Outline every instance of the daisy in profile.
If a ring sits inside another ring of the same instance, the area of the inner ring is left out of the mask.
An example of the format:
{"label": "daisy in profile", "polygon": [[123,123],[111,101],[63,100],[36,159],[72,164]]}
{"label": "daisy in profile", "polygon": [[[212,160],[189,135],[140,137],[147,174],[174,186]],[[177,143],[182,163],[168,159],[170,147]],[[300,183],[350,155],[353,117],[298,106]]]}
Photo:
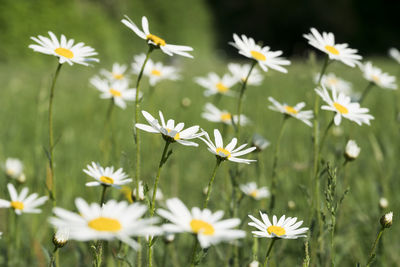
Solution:
{"label": "daisy in profile", "polygon": [[241,230],[232,229],[240,224],[240,219],[236,218],[221,220],[224,214],[225,213],[221,210],[214,213],[208,209],[201,209],[194,207],[191,211],[177,198],[173,198],[166,201],[166,203],[168,210],[158,209],[157,212],[160,216],[171,222],[162,226],[163,230],[168,233],[177,233],[186,232],[196,234],[201,247],[204,248],[220,243],[234,240],[245,237],[245,232]]}
{"label": "daisy in profile", "polygon": [[309,121],[313,118],[313,113],[311,110],[305,111],[301,111],[301,110],[305,105],[304,101],[299,103],[294,106],[290,106],[286,104],[282,104],[277,101],[274,98],[270,97],[268,99],[273,105],[268,108],[270,109],[295,118],[300,120],[310,127],[313,124]]}
{"label": "daisy in profile", "polygon": [[270,47],[266,46],[262,47],[260,45],[256,44],[253,38],[247,37],[245,35],[241,35],[241,37],[234,33],[233,36],[234,42],[230,42],[231,45],[238,49],[240,54],[251,59],[255,60],[264,71],[268,71],[268,67],[269,68],[276,70],[283,73],[287,73],[287,70],[281,66],[290,65],[290,61],[280,57],[283,52],[281,51],[270,51]]}
{"label": "daisy in profile", "polygon": [[400,51],[398,49],[394,48],[390,48],[388,52],[390,57],[391,57],[395,60],[400,64]]}
{"label": "daisy in profile", "polygon": [[309,44],[314,47],[327,54],[331,60],[338,60],[351,67],[355,67],[355,66],[360,64],[361,56],[356,53],[359,52],[355,49],[348,48],[348,44],[345,43],[341,44],[335,44],[335,38],[333,33],[322,32],[322,36],[315,28],[310,28],[311,33],[302,35],[306,39],[307,39]]}
{"label": "daisy in profile", "polygon": [[351,98],[342,93],[338,94],[333,87],[332,94],[332,98],[324,86],[322,86],[322,89],[318,88],[315,89],[316,93],[329,105],[323,105],[320,109],[332,111],[336,113],[334,120],[335,125],[339,125],[343,117],[352,121],[353,121],[359,125],[365,124],[370,125],[370,120],[374,119],[373,115],[368,114],[369,110],[368,108],[361,108],[359,102],[351,102]]}
{"label": "daisy in profile", "polygon": [[[244,82],[246,79],[249,72],[251,68],[251,64],[243,64],[243,65],[235,63],[231,63],[227,65],[232,77],[234,77],[237,81],[238,82]],[[261,84],[264,78],[263,76],[258,69],[253,69],[247,81],[247,84],[257,86]]]}
{"label": "daisy in profile", "polygon": [[111,71],[109,71],[105,69],[100,70],[100,74],[101,74],[109,80],[109,81],[122,80],[127,78],[127,74],[126,73],[127,69],[127,65],[121,65],[118,63],[114,63]]}
{"label": "daisy in profile", "polygon": [[135,125],[136,128],[152,133],[160,133],[166,141],[172,142],[177,142],[183,145],[188,146],[198,146],[198,144],[189,140],[197,138],[203,135],[203,133],[198,133],[199,129],[199,126],[193,126],[183,130],[184,126],[184,123],[177,123],[175,126],[175,122],[172,118],[165,123],[164,117],[161,111],[159,111],[160,121],[161,119],[161,125],[152,115],[145,111],[141,111],[143,115],[149,124],[149,125],[137,123]]}
{"label": "daisy in profile", "polygon": [[74,201],[78,212],[76,213],[57,207],[52,210],[56,217],[50,217],[49,222],[57,228],[69,227],[69,240],[85,241],[96,240],[112,240],[117,239],[129,245],[134,249],[139,249],[139,244],[130,237],[137,236],[156,235],[161,234],[161,230],[151,224],[157,222],[157,218],[141,219],[147,210],[146,206],[136,203],[129,205],[126,201],[118,202],[114,200],[110,200],[101,207],[96,203],[87,204],[82,198],[78,198]]}
{"label": "daisy in profile", "polygon": [[270,193],[267,187],[262,187],[258,188],[256,183],[254,182],[250,182],[246,184],[242,184],[239,186],[241,190],[245,195],[250,197],[256,200],[259,200],[264,198],[268,198],[270,195]]}
{"label": "daisy in profile", "polygon": [[238,82],[237,78],[234,77],[226,73],[223,77],[219,77],[216,73],[212,72],[211,72],[206,76],[208,77],[197,77],[195,78],[195,82],[206,89],[207,90],[203,92],[206,97],[217,94],[232,96],[236,95],[231,90],[232,86],[236,84]]}
{"label": "daisy in profile", "polygon": [[[134,101],[136,97],[136,89],[132,88],[129,88],[129,83],[127,79],[111,81],[95,76],[89,81],[95,88],[101,92],[100,98],[104,99],[108,99],[113,98],[115,104],[124,110],[126,107],[126,101]],[[142,93],[139,93],[139,98],[142,98]]]}
{"label": "daisy in profile", "polygon": [[126,178],[129,176],[125,173],[124,173],[122,167],[115,171],[113,166],[104,168],[92,161],[92,165],[87,165],[87,169],[83,170],[85,173],[95,179],[96,181],[86,183],[86,186],[92,187],[93,186],[100,186],[100,185],[116,187],[117,188],[121,188],[121,186],[132,182],[132,178]]}
{"label": "daisy in profile", "polygon": [[252,146],[256,147],[256,152],[260,152],[266,149],[270,144],[270,142],[262,136],[256,133],[255,133],[252,138]]}
{"label": "daisy in profile", "polygon": [[[204,107],[204,111],[201,116],[205,119],[212,122],[225,123],[223,124],[231,125],[232,123],[232,118],[235,124],[238,120],[238,115],[233,115],[229,112],[225,110],[219,110],[217,107],[210,103],[206,103]],[[250,122],[248,118],[244,115],[241,115],[240,124],[243,126],[249,123]]]}
{"label": "daisy in profile", "polygon": [[[129,195],[130,197],[128,199],[138,200],[141,201],[145,199],[144,188],[144,186],[143,181],[139,181],[139,193],[138,195],[135,187],[133,190],[129,190]],[[159,201],[163,200],[163,196],[164,197],[162,192],[161,189],[157,188],[155,199],[155,200]],[[153,191],[151,188],[148,193],[151,197]],[[128,196],[128,192],[123,194],[125,194],[125,196]]]}
{"label": "daisy in profile", "polygon": [[308,227],[298,228],[302,225],[303,221],[296,222],[298,218],[285,217],[285,214],[278,220],[275,214],[272,219],[272,224],[269,219],[267,214],[260,212],[262,221],[259,220],[251,215],[248,215],[253,222],[248,223],[249,226],[252,226],[258,229],[257,231],[252,231],[254,237],[264,238],[287,239],[296,239],[300,237],[306,237],[305,233],[308,231]]}
{"label": "daisy in profile", "polygon": [[57,38],[54,33],[49,31],[50,38],[39,35],[38,37],[32,37],[30,38],[38,44],[30,44],[29,47],[30,48],[37,52],[55,56],[59,58],[59,63],[62,64],[66,62],[70,65],[72,65],[75,63],[87,66],[89,65],[88,62],[99,62],[98,58],[90,58],[98,54],[92,47],[88,46],[81,42],[76,44],[73,43],[76,42],[72,39],[67,40],[67,38],[63,35],[61,35],[60,42]]}
{"label": "daisy in profile", "polygon": [[165,40],[158,36],[150,33],[149,28],[148,20],[144,15],[142,18],[142,31],[136,25],[136,24],[131,21],[129,17],[125,16],[125,19],[120,20],[122,23],[133,31],[141,38],[145,40],[150,45],[156,48],[160,48],[164,53],[170,56],[175,54],[191,58],[194,57],[187,52],[193,51],[193,48],[188,46],[176,45],[168,44]]}
{"label": "daisy in profile", "polygon": [[[329,73],[324,75],[323,75],[321,79],[321,84],[325,86],[327,88],[331,90],[332,90],[333,86],[335,88],[337,92],[341,92],[345,94],[350,95],[353,93],[352,90],[352,84],[349,82],[342,79],[338,77],[333,73]],[[317,84],[319,79],[320,74],[316,74],[314,78],[315,83]]]}
{"label": "daisy in profile", "polygon": [[255,150],[257,147],[252,147],[244,149],[248,144],[244,144],[236,148],[237,142],[237,138],[233,138],[229,144],[224,147],[222,137],[218,129],[214,129],[215,145],[211,140],[208,133],[204,132],[206,139],[200,137],[201,140],[205,142],[208,147],[208,149],[211,153],[215,154],[217,158],[223,161],[226,160],[239,163],[244,163],[248,164],[251,162],[257,161],[255,160],[243,159],[238,157],[249,153]]}
{"label": "daisy in profile", "polygon": [[396,78],[397,77],[391,76],[387,73],[382,72],[382,70],[374,66],[373,66],[371,62],[368,62],[360,66],[360,70],[361,69],[363,73],[363,77],[370,82],[384,89],[390,89],[394,90],[397,89]]}
{"label": "daisy in profile", "polygon": [[4,169],[7,176],[14,179],[19,179],[23,174],[23,166],[24,168],[22,161],[16,158],[7,158],[4,165]]}
{"label": "daisy in profile", "polygon": [[14,209],[14,210],[17,215],[21,215],[23,213],[41,213],[41,210],[37,207],[44,204],[48,200],[48,196],[38,197],[38,193],[34,193],[28,196],[29,189],[25,187],[21,190],[20,194],[18,194],[13,184],[9,183],[7,186],[10,195],[11,201],[0,199],[0,208],[10,208]]}

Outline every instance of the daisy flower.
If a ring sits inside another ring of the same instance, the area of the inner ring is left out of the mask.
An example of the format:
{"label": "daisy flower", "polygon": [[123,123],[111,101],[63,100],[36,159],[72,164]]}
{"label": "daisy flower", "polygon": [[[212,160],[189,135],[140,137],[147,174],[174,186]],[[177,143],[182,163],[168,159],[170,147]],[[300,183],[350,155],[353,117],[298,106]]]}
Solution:
{"label": "daisy flower", "polygon": [[[137,191],[135,187],[132,192],[132,190],[131,189],[130,193],[133,198],[137,200],[141,200],[141,201],[145,199],[144,190],[144,186],[143,181],[139,181],[139,194],[136,193]],[[161,201],[163,199],[163,195],[162,191],[158,188],[157,189],[155,198],[157,201]],[[150,189],[148,193],[151,197],[152,195],[153,189]]]}
{"label": "daisy flower", "polygon": [[131,21],[129,17],[125,16],[125,19],[121,20],[122,23],[133,31],[141,38],[147,41],[148,44],[160,49],[166,54],[170,56],[175,54],[191,58],[194,57],[187,52],[193,51],[193,47],[185,46],[168,44],[165,40],[156,35],[150,33],[149,29],[148,20],[144,15],[142,18],[142,31]]}
{"label": "daisy flower", "polygon": [[273,105],[268,108],[272,110],[279,112],[283,114],[288,115],[295,118],[300,120],[309,126],[312,126],[312,124],[309,120],[313,118],[313,113],[311,110],[305,111],[301,111],[301,110],[305,105],[304,101],[299,103],[294,106],[290,106],[286,104],[282,104],[277,101],[274,98],[270,97],[268,99]]}
{"label": "daisy flower", "polygon": [[303,234],[308,231],[308,227],[298,228],[302,225],[303,221],[300,221],[296,223],[297,219],[296,217],[292,218],[290,217],[286,218],[284,214],[278,221],[276,215],[273,216],[272,223],[269,219],[267,214],[260,211],[260,216],[261,214],[262,221],[259,220],[251,215],[247,215],[254,221],[247,224],[250,226],[252,226],[258,229],[258,231],[252,231],[255,237],[277,238],[284,239],[296,239],[300,237],[307,237]]}
{"label": "daisy flower", "polygon": [[314,47],[327,54],[331,60],[338,60],[351,67],[355,67],[355,66],[360,64],[361,56],[356,53],[359,52],[355,49],[348,48],[348,44],[345,43],[341,44],[335,44],[335,39],[333,33],[329,33],[323,32],[322,35],[314,28],[310,28],[311,33],[302,35],[307,39],[309,44]]}
{"label": "daisy flower", "polygon": [[245,237],[245,232],[241,230],[232,229],[240,224],[240,219],[236,218],[221,220],[224,214],[221,210],[214,213],[208,209],[201,210],[197,207],[192,208],[191,212],[177,197],[166,201],[166,203],[168,210],[158,209],[157,212],[160,216],[170,221],[170,224],[165,224],[161,227],[168,233],[175,233],[188,232],[197,235],[198,240],[202,248],[206,248],[212,245]]}
{"label": "daisy flower", "polygon": [[[329,73],[324,75],[323,75],[321,79],[321,84],[325,86],[327,88],[331,90],[332,90],[333,86],[335,88],[337,92],[341,92],[348,95],[352,94],[352,84],[349,82],[342,79],[338,77],[333,73]],[[315,83],[317,84],[319,79],[320,74],[316,74],[314,78]]]}
{"label": "daisy flower", "polygon": [[[238,82],[244,82],[251,68],[251,64],[243,64],[243,65],[235,63],[230,63],[229,65],[228,63],[228,68],[231,74],[237,81]],[[264,78],[263,76],[258,69],[253,69],[247,81],[247,85],[253,85],[257,86],[261,84]]]}
{"label": "daisy flower", "polygon": [[61,35],[60,42],[57,38],[54,33],[49,31],[50,38],[39,35],[38,37],[32,37],[30,38],[38,44],[29,44],[29,48],[33,49],[36,52],[45,53],[43,54],[53,55],[59,58],[59,63],[62,64],[66,62],[70,65],[72,65],[75,63],[87,66],[90,65],[86,62],[99,62],[98,58],[89,58],[98,54],[92,47],[88,46],[81,42],[74,45],[74,40],[72,39],[68,40],[64,35]]}
{"label": "daisy flower", "polygon": [[346,145],[345,150],[345,156],[347,160],[354,160],[359,156],[361,149],[354,140],[349,140]]}
{"label": "daisy flower", "polygon": [[235,94],[231,91],[231,87],[237,83],[238,82],[237,78],[234,77],[226,73],[223,77],[219,77],[216,73],[212,72],[210,72],[207,77],[197,77],[195,78],[195,82],[201,86],[207,89],[207,90],[203,92],[206,97],[217,94],[227,95],[230,96],[234,96]]}
{"label": "daisy flower", "polygon": [[264,198],[268,198],[270,195],[270,193],[267,187],[262,187],[258,188],[256,183],[254,182],[250,182],[246,184],[242,184],[239,186],[242,192],[246,195],[255,199],[255,200],[259,200]]}
{"label": "daisy flower", "polygon": [[[225,110],[219,110],[217,107],[210,103],[206,103],[204,107],[204,111],[201,116],[205,119],[209,121],[214,122],[224,123],[230,125],[232,124],[232,114],[229,112]],[[241,117],[240,122],[241,126],[243,126],[249,123],[249,119],[244,115],[240,115]],[[233,115],[233,120],[236,124],[238,120],[238,115]]]}
{"label": "daisy flower", "polygon": [[400,53],[398,49],[394,48],[390,48],[388,52],[390,57],[391,57],[399,63],[400,63]]}
{"label": "daisy flower", "polygon": [[120,186],[130,183],[133,180],[130,178],[126,178],[129,176],[124,173],[122,168],[120,168],[114,172],[114,166],[104,168],[92,161],[92,165],[87,165],[87,169],[83,170],[85,173],[95,179],[96,181],[86,183],[86,186],[92,187],[93,186],[100,186],[100,185],[116,187],[117,188],[121,188]]}
{"label": "daisy flower", "polygon": [[62,227],[58,228],[56,232],[53,237],[53,243],[57,248],[61,248],[62,247],[68,242],[70,230],[68,226],[64,226],[66,227]]}
{"label": "daisy flower", "polygon": [[231,45],[238,49],[240,54],[251,59],[256,60],[259,65],[264,71],[268,71],[268,68],[271,68],[280,72],[287,73],[286,69],[281,66],[290,65],[290,61],[278,56],[282,55],[282,51],[270,51],[270,47],[266,46],[262,47],[255,43],[254,39],[249,37],[249,38],[244,35],[241,35],[241,39],[235,32],[233,35],[234,42],[230,42]]}
{"label": "daisy flower", "polygon": [[[110,81],[105,79],[101,79],[97,75],[90,80],[90,82],[95,88],[101,92],[100,98],[104,99],[108,99],[113,98],[116,105],[125,110],[126,106],[126,101],[134,101],[136,97],[136,89],[132,88],[129,88],[129,83],[127,79]],[[139,91],[139,98],[142,98],[142,93]]]}
{"label": "daisy flower", "polygon": [[371,62],[368,62],[360,66],[360,70],[361,69],[363,73],[363,77],[367,80],[384,89],[393,89],[393,90],[397,89],[396,78],[397,77],[391,76],[387,73],[382,72],[382,70],[374,66],[373,66]]}
{"label": "daisy flower", "polygon": [[333,87],[332,94],[332,98],[324,86],[322,86],[322,89],[315,88],[316,93],[329,105],[323,105],[320,109],[336,112],[334,119],[335,125],[340,125],[342,117],[353,121],[359,125],[365,124],[370,125],[370,120],[374,119],[373,115],[368,114],[369,110],[368,108],[361,108],[359,102],[351,102],[351,98],[342,93],[337,94],[336,90]]}
{"label": "daisy flower", "polygon": [[160,121],[161,119],[161,126],[159,123],[152,115],[147,112],[143,110],[142,113],[145,118],[149,124],[149,125],[137,123],[135,125],[136,128],[152,133],[160,133],[166,141],[173,142],[177,142],[183,145],[188,146],[198,146],[198,144],[189,140],[197,138],[203,135],[203,133],[197,133],[199,130],[199,126],[193,126],[183,130],[184,126],[184,123],[177,123],[175,126],[175,122],[172,118],[165,123],[164,117],[161,111],[159,111]]}
{"label": "daisy flower", "polygon": [[4,169],[7,176],[14,179],[18,179],[22,174],[23,176],[23,165],[22,161],[16,158],[7,158],[4,165]]}
{"label": "daisy flower", "polygon": [[267,148],[270,144],[270,142],[266,139],[260,135],[255,133],[252,138],[252,146],[256,147],[256,151],[259,152]]}
{"label": "daisy flower", "polygon": [[257,161],[255,160],[243,159],[238,157],[249,153],[255,150],[257,147],[251,147],[243,150],[243,148],[247,146],[247,144],[243,144],[235,149],[237,142],[237,138],[233,138],[229,144],[225,148],[223,145],[223,141],[220,133],[218,129],[214,129],[215,145],[211,140],[208,133],[204,132],[206,139],[200,137],[201,140],[205,142],[208,147],[208,149],[211,153],[215,154],[218,159],[223,160],[227,160],[239,163],[244,163],[248,164],[251,162]]}
{"label": "daisy flower", "polygon": [[50,217],[49,222],[57,228],[69,227],[69,240],[85,241],[94,240],[112,240],[117,239],[129,245],[134,249],[138,249],[139,245],[131,236],[159,235],[162,231],[157,227],[151,225],[157,221],[157,218],[141,219],[147,210],[146,206],[136,203],[129,205],[126,201],[118,202],[114,200],[110,200],[101,207],[96,203],[88,204],[81,198],[76,198],[75,203],[78,212],[74,213],[64,209],[56,207],[52,210],[56,217]]}
{"label": "daisy flower", "polygon": [[125,73],[127,69],[127,65],[121,65],[118,63],[114,63],[112,67],[112,71],[110,71],[103,69],[99,72],[109,80],[111,81],[120,80],[126,79],[126,75]]}
{"label": "daisy flower", "polygon": [[29,189],[25,186],[21,191],[19,195],[14,186],[10,182],[7,186],[10,195],[11,201],[0,199],[0,208],[13,208],[16,214],[20,215],[23,213],[41,213],[41,210],[36,207],[43,205],[49,197],[45,196],[38,198],[38,193],[34,193],[28,196]]}

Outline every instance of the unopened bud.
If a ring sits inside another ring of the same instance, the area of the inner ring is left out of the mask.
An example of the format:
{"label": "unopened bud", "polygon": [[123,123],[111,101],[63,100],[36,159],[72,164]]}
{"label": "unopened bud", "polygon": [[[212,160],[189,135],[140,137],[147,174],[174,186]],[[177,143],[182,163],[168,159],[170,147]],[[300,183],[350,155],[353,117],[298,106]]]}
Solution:
{"label": "unopened bud", "polygon": [[382,226],[382,227],[386,228],[390,228],[392,225],[393,216],[393,212],[388,212],[390,213],[387,213],[381,217],[380,222]]}
{"label": "unopened bud", "polygon": [[69,228],[65,227],[60,227],[56,232],[53,237],[53,243],[56,247],[60,248],[64,246],[67,242],[69,238]]}
{"label": "unopened bud", "polygon": [[381,199],[380,197],[379,204],[380,208],[385,209],[388,207],[389,203],[387,199],[383,197]]}
{"label": "unopened bud", "polygon": [[166,234],[164,237],[164,242],[167,244],[172,243],[174,240],[175,239],[175,235],[173,234]]}
{"label": "unopened bud", "polygon": [[296,208],[296,205],[294,201],[290,200],[288,202],[288,207],[291,211],[292,210]]}
{"label": "unopened bud", "polygon": [[349,140],[346,145],[345,151],[345,155],[346,159],[351,161],[356,159],[359,155],[361,149],[360,148],[354,140]]}
{"label": "unopened bud", "polygon": [[182,99],[181,104],[182,106],[186,108],[190,106],[191,104],[191,100],[188,98],[186,97]]}
{"label": "unopened bud", "polygon": [[259,267],[260,263],[258,261],[254,260],[249,264],[249,267]]}

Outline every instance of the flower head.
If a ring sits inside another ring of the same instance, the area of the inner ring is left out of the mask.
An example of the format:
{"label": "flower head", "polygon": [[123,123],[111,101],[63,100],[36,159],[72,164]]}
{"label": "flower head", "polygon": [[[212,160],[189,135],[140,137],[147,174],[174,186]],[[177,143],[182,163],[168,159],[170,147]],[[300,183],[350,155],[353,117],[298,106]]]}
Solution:
{"label": "flower head", "polygon": [[68,226],[63,226],[65,227],[58,228],[56,232],[53,237],[53,243],[56,247],[60,248],[62,247],[68,242],[70,229],[69,228]]}
{"label": "flower head", "polygon": [[125,19],[120,20],[122,23],[133,31],[141,38],[145,40],[148,44],[153,46],[153,47],[161,49],[164,53],[170,56],[176,54],[187,57],[192,58],[194,57],[187,52],[193,51],[193,47],[185,46],[168,44],[165,40],[158,36],[154,34],[150,33],[149,28],[148,20],[144,15],[142,18],[142,31],[136,25],[136,24],[131,21],[129,17],[125,16]]}
{"label": "flower head", "polygon": [[[243,65],[235,63],[230,63],[229,65],[228,63],[228,68],[233,78],[234,77],[237,81],[238,82],[244,82],[246,79],[249,72],[251,68],[251,64],[243,64]],[[264,78],[263,76],[258,69],[254,68],[251,73],[248,79],[247,80],[247,85],[257,85],[257,86],[261,84]]]}
{"label": "flower head", "polygon": [[89,65],[88,62],[99,62],[98,58],[89,58],[98,54],[92,47],[88,46],[81,42],[74,45],[74,40],[72,39],[68,40],[64,35],[61,35],[60,42],[57,38],[54,33],[49,31],[50,38],[39,35],[38,37],[32,37],[30,38],[38,44],[30,44],[29,47],[30,48],[37,52],[55,56],[59,58],[59,63],[62,64],[66,62],[71,65],[75,63],[87,66]]}
{"label": "flower head", "polygon": [[[352,84],[349,82],[342,79],[338,77],[333,73],[329,73],[324,75],[323,75],[321,79],[321,84],[325,86],[327,88],[331,90],[333,89],[331,88],[335,88],[336,91],[340,93],[341,92],[347,95],[351,95],[352,93]],[[316,74],[315,77],[315,83],[317,83],[319,78],[320,74]]]}
{"label": "flower head", "polygon": [[7,176],[11,178],[16,179],[18,180],[23,174],[23,169],[24,167],[22,161],[16,158],[7,158],[4,165],[4,169]]}
{"label": "flower head", "polygon": [[[232,118],[234,122],[236,125],[238,121],[238,117],[237,115],[233,115],[229,112],[225,110],[221,110],[217,108],[217,107],[210,103],[206,103],[204,107],[204,111],[201,116],[205,119],[212,122],[217,122],[226,124],[231,125],[232,123]],[[249,123],[249,120],[245,115],[241,114],[240,121],[241,126],[243,126]]]}
{"label": "flower head", "polygon": [[[143,181],[139,181],[139,194],[137,194],[136,186],[131,192],[132,199],[141,201],[145,199],[144,189],[145,189]],[[160,188],[157,188],[155,199],[160,202],[163,198],[163,194]],[[148,193],[151,197],[152,195],[153,189],[150,189]]]}
{"label": "flower head", "polygon": [[394,48],[390,48],[388,52],[390,57],[391,57],[399,63],[400,63],[400,53],[398,49]]}
{"label": "flower head", "polygon": [[252,138],[252,146],[256,147],[256,151],[259,152],[267,148],[270,144],[270,142],[266,139],[260,135],[255,133]]}
{"label": "flower head", "polygon": [[390,228],[392,226],[393,218],[393,212],[388,212],[390,213],[387,213],[381,217],[380,222],[382,226],[382,227],[386,228]]}
{"label": "flower head", "polygon": [[104,69],[100,70],[100,73],[104,76],[110,81],[121,80],[123,80],[127,78],[126,69],[127,71],[127,65],[121,65],[118,63],[114,63],[112,67],[112,71],[109,71]]}
{"label": "flower head", "polygon": [[86,186],[101,186],[99,185],[110,186],[120,188],[120,186],[130,183],[133,180],[130,178],[126,178],[129,176],[124,173],[122,168],[115,171],[113,166],[104,168],[92,161],[92,165],[87,165],[87,169],[83,170],[85,173],[95,179],[96,181],[86,183]]}
{"label": "flower head", "polygon": [[280,51],[270,51],[270,47],[266,46],[262,47],[260,45],[256,44],[253,38],[247,37],[245,35],[241,35],[241,37],[234,33],[233,36],[234,42],[230,42],[231,45],[238,49],[240,54],[251,59],[255,60],[264,71],[268,71],[268,68],[271,68],[280,72],[287,73],[286,69],[281,66],[290,65],[290,61],[285,59],[279,56],[284,52]]}
{"label": "flower head", "polygon": [[234,240],[236,239],[245,237],[245,232],[241,230],[232,229],[240,224],[240,219],[236,218],[221,220],[224,214],[223,211],[212,212],[208,209],[201,210],[195,206],[190,212],[188,209],[177,197],[166,201],[166,203],[168,210],[158,209],[157,212],[160,216],[171,222],[162,226],[167,233],[174,233],[187,232],[196,234],[199,242],[202,248],[206,248],[214,244],[217,244],[221,242]]}
{"label": "flower head", "polygon": [[301,109],[305,106],[305,102],[301,102],[295,105],[296,106],[291,106],[286,104],[282,104],[277,101],[274,98],[270,97],[268,99],[273,105],[268,107],[272,110],[276,111],[281,113],[295,118],[300,120],[309,126],[313,126],[312,125],[310,121],[313,117],[313,113],[311,110],[305,111],[301,111]]}
{"label": "flower head", "polygon": [[260,211],[260,216],[261,214],[262,221],[259,220],[251,215],[247,215],[253,220],[247,225],[255,227],[259,230],[257,231],[252,231],[255,237],[277,238],[284,239],[296,239],[300,237],[305,237],[304,233],[308,232],[308,227],[298,228],[302,225],[303,221],[300,221],[296,223],[297,219],[295,216],[294,218],[288,217],[286,218],[284,214],[278,221],[277,216],[273,215],[272,224],[269,219],[267,214]]}
{"label": "flower head", "polygon": [[368,114],[369,110],[368,108],[361,108],[359,102],[351,102],[351,98],[342,93],[337,94],[336,90],[333,87],[332,94],[332,98],[324,86],[322,86],[322,89],[315,89],[316,93],[329,105],[322,105],[321,109],[335,112],[336,114],[334,118],[334,123],[338,126],[341,122],[342,117],[353,121],[359,125],[365,124],[370,125],[370,120],[374,119],[373,115]]}
{"label": "flower head", "polygon": [[361,69],[363,73],[363,77],[367,80],[384,89],[390,89],[394,90],[397,89],[396,78],[395,76],[391,76],[387,73],[382,72],[382,70],[374,66],[373,66],[371,62],[367,62],[366,64],[360,66],[360,70]]}
{"label": "flower head", "polygon": [[254,182],[250,182],[246,184],[242,184],[239,186],[242,192],[246,195],[253,198],[253,199],[258,200],[265,198],[268,198],[270,195],[270,193],[267,187],[262,187],[258,188],[256,183]]}
{"label": "flower head", "polygon": [[363,58],[356,53],[359,52],[355,49],[348,48],[348,44],[345,43],[341,44],[335,44],[335,38],[333,33],[322,32],[322,36],[315,28],[310,28],[311,33],[302,35],[307,39],[309,44],[314,47],[327,54],[331,60],[338,60],[351,67],[354,67],[361,62],[358,62]]}
{"label": "flower head", "polygon": [[354,140],[349,140],[346,145],[345,150],[345,155],[346,159],[352,161],[350,160],[355,160],[359,155],[361,149],[360,148]]}
{"label": "flower head", "polygon": [[379,204],[380,208],[385,209],[388,207],[389,203],[388,201],[385,197],[381,197],[379,200]]}
{"label": "flower head", "polygon": [[238,82],[236,78],[226,73],[223,77],[219,77],[216,73],[212,72],[210,72],[207,77],[196,77],[194,82],[207,89],[203,92],[206,97],[217,94],[232,96],[236,95],[235,94],[231,89],[233,85],[234,85]]}
{"label": "flower head", "polygon": [[23,213],[41,213],[41,210],[36,207],[43,205],[49,197],[45,196],[38,198],[38,193],[34,193],[28,196],[29,189],[25,187],[21,190],[20,194],[18,194],[13,184],[9,183],[7,186],[10,195],[11,201],[0,199],[0,208],[10,208],[14,209],[14,210],[17,215],[21,215]]}

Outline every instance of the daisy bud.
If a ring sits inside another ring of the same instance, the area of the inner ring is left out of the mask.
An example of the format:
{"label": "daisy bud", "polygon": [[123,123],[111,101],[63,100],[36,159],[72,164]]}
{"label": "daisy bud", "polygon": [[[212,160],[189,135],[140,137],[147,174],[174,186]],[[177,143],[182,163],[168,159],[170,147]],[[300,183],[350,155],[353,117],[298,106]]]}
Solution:
{"label": "daisy bud", "polygon": [[58,248],[60,248],[64,246],[67,242],[69,238],[69,228],[65,227],[60,227],[56,232],[53,237],[53,244]]}
{"label": "daisy bud", "polygon": [[23,173],[16,178],[18,182],[22,184],[23,183],[25,183],[26,179],[26,177],[24,173]]}
{"label": "daisy bud", "polygon": [[254,260],[249,264],[249,267],[259,267],[260,263],[258,261]]}
{"label": "daisy bud", "polygon": [[288,207],[291,211],[292,210],[296,208],[296,205],[294,201],[290,200],[288,202]]}
{"label": "daisy bud", "polygon": [[380,222],[382,226],[382,227],[386,228],[390,228],[392,225],[393,216],[393,212],[388,212],[390,213],[387,213],[381,217]]}
{"label": "daisy bud", "polygon": [[172,243],[174,240],[175,239],[175,235],[173,234],[166,234],[164,237],[164,242],[167,244]]}
{"label": "daisy bud", "polygon": [[379,204],[380,208],[382,209],[386,209],[388,207],[389,203],[387,199],[383,197],[381,199],[380,197]]}
{"label": "daisy bud", "polygon": [[262,136],[258,134],[254,134],[252,140],[252,146],[256,147],[256,152],[259,152],[267,148],[270,144],[270,142],[264,138]]}
{"label": "daisy bud", "polygon": [[339,137],[343,135],[343,130],[342,128],[338,126],[334,126],[332,129],[332,133],[334,136]]}
{"label": "daisy bud", "polygon": [[182,99],[181,104],[182,106],[186,108],[190,106],[191,104],[191,100],[188,98],[186,97]]}
{"label": "daisy bud", "polygon": [[356,159],[359,155],[361,149],[360,148],[354,140],[349,140],[346,145],[345,152],[345,154],[344,154],[347,160],[351,161]]}

